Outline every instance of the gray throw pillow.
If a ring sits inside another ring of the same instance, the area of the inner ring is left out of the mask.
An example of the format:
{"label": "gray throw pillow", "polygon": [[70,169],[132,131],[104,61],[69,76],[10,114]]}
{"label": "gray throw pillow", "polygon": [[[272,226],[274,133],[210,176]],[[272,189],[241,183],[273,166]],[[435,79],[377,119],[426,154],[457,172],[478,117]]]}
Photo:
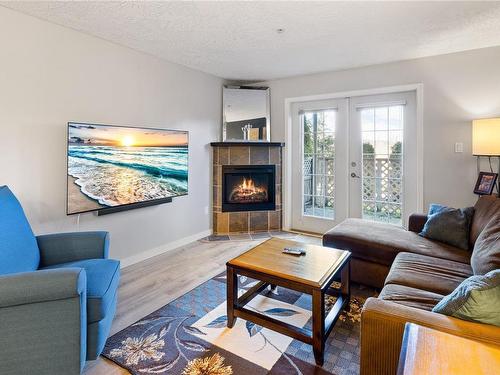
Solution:
{"label": "gray throw pillow", "polygon": [[474,207],[469,207],[461,209],[457,209],[431,203],[427,221],[420,235],[427,238],[438,241],[466,250],[469,248],[469,235],[471,222],[474,211]]}
{"label": "gray throw pillow", "polygon": [[473,321],[500,326],[500,315],[499,311],[500,301],[500,269],[496,269],[484,275],[478,275],[472,276],[465,280],[450,294],[444,297],[431,311],[454,317],[465,320]]}

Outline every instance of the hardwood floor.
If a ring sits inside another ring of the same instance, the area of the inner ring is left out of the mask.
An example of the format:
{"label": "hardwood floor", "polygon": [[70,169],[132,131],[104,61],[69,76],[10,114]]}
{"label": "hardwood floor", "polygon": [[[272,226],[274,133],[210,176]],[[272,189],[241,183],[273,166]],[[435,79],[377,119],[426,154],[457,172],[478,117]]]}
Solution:
{"label": "hardwood floor", "polygon": [[[263,241],[245,240],[247,241],[222,241],[204,242],[198,241],[141,262],[123,269],[119,288],[117,312],[111,331],[112,335],[159,308],[220,273],[225,269],[225,263],[231,259]],[[129,374],[129,372],[103,357],[99,357],[96,361],[88,361],[84,371],[84,375],[102,375]],[[316,237],[300,235],[293,240],[315,244],[321,244],[321,239]]]}

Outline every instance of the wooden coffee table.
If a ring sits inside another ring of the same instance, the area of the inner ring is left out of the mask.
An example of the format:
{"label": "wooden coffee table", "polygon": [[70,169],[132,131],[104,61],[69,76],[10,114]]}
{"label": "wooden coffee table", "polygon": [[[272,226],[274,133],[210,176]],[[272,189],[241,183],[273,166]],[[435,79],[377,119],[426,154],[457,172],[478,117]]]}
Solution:
{"label": "wooden coffee table", "polygon": [[[312,345],[317,365],[323,365],[325,341],[341,313],[343,308],[348,306],[350,297],[350,252],[324,247],[275,238],[272,238],[226,263],[227,265],[227,327],[232,328],[237,317],[247,320],[259,325]],[[255,312],[244,307],[248,302],[269,285],[273,288],[277,285],[290,289],[312,295],[312,307],[313,329],[299,328],[266,315]],[[261,281],[238,298],[238,275],[243,275]],[[299,247],[306,250],[306,255],[298,256],[281,253],[285,247]],[[337,296],[337,300],[327,316],[325,313],[325,294]],[[341,280],[341,289],[329,288],[339,275]]]}

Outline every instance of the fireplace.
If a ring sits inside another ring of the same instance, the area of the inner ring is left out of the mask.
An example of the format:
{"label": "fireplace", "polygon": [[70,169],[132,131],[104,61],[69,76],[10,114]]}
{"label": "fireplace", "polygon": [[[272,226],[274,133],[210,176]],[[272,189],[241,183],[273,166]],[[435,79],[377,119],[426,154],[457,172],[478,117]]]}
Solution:
{"label": "fireplace", "polygon": [[275,181],[276,169],[275,165],[224,165],[222,168],[222,212],[251,211],[256,211],[275,210],[276,206],[275,197]]}
{"label": "fireplace", "polygon": [[213,180],[212,189],[213,197],[212,202],[213,206],[213,233],[217,235],[240,234],[274,231],[282,230],[282,208],[281,191],[282,151],[283,143],[275,142],[213,142]]}

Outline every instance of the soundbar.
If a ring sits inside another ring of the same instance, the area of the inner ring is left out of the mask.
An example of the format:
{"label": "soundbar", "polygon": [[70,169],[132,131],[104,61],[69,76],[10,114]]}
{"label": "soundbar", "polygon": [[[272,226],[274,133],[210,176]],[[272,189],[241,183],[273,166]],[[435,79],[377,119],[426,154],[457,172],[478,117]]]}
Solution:
{"label": "soundbar", "polygon": [[140,208],[152,206],[167,203],[172,203],[172,197],[167,197],[169,198],[165,198],[154,200],[144,202],[132,203],[132,204],[106,208],[97,211],[97,216],[101,216],[119,212]]}

